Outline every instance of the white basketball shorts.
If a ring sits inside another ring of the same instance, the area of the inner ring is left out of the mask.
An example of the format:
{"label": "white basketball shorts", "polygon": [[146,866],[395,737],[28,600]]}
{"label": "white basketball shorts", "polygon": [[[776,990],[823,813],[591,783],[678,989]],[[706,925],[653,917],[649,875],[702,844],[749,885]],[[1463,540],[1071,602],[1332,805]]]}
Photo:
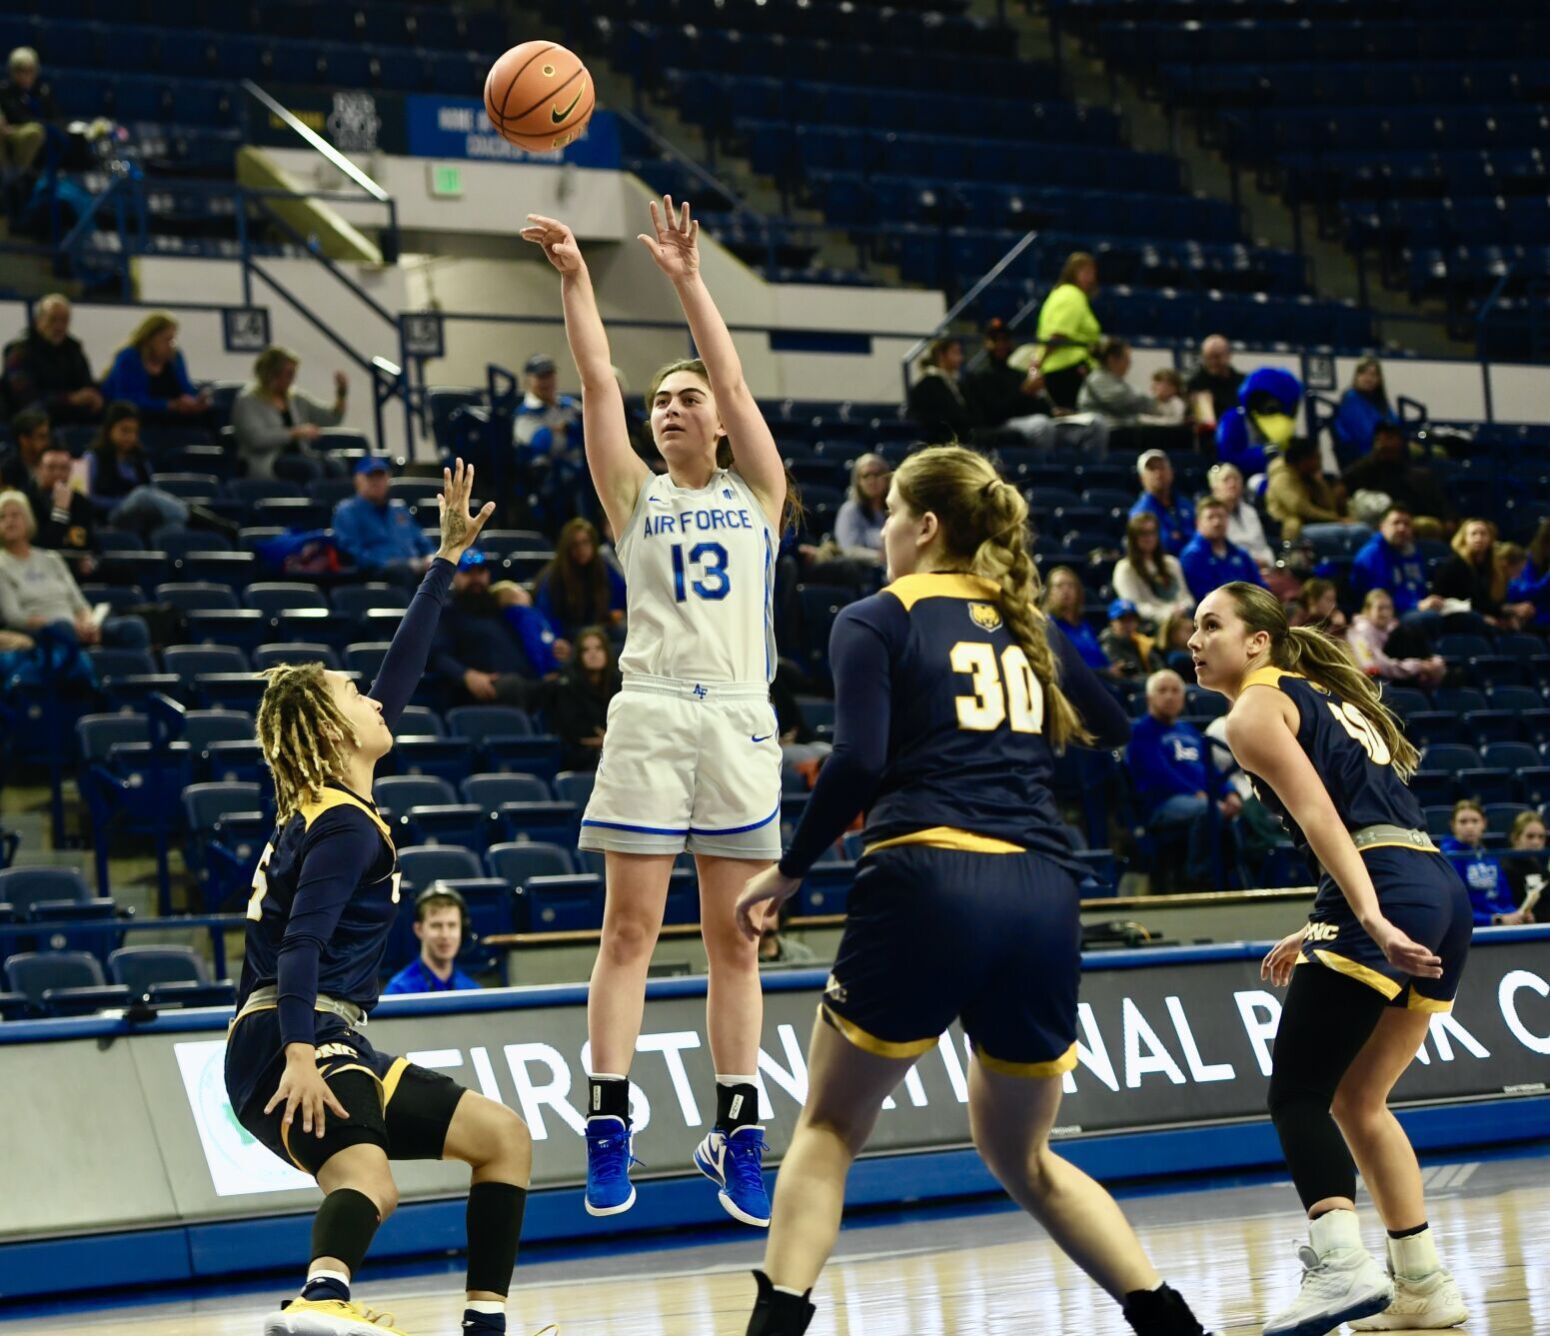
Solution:
{"label": "white basketball shorts", "polygon": [[774,860],[780,856],[781,751],[774,709],[764,683],[699,683],[631,674],[610,706],[595,786],[582,821],[579,848],[649,854],[691,852],[754,860]]}

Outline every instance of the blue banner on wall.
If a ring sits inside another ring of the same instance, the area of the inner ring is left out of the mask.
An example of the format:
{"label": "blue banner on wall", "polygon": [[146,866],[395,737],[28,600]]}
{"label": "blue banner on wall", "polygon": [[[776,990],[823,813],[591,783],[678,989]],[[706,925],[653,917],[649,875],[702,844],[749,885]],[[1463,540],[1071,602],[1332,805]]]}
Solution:
{"label": "blue banner on wall", "polygon": [[622,160],[617,122],[609,111],[595,111],[582,138],[558,153],[530,153],[509,142],[496,131],[486,114],[481,100],[414,93],[404,98],[407,148],[413,156],[541,163],[567,163],[582,167],[619,169]]}

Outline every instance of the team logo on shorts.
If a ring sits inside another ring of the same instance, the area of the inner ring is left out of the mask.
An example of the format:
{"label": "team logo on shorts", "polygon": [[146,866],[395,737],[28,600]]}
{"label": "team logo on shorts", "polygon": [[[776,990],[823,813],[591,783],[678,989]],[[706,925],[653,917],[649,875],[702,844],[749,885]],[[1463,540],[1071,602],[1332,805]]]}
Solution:
{"label": "team logo on shorts", "polygon": [[844,1004],[848,999],[847,989],[832,973],[827,980],[824,991],[824,996],[834,1002]]}
{"label": "team logo on shorts", "polygon": [[1003,623],[1003,619],[998,608],[991,604],[974,602],[968,605],[969,614],[975,625],[987,632],[993,632],[1001,627]]}
{"label": "team logo on shorts", "polygon": [[1324,922],[1308,922],[1304,932],[1304,940],[1313,942],[1338,940],[1340,931],[1337,924]]}

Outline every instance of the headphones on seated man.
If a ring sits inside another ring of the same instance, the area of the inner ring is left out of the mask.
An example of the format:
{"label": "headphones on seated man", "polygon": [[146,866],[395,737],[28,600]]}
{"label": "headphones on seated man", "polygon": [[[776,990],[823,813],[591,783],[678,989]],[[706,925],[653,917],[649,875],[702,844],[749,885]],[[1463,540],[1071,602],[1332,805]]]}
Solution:
{"label": "headphones on seated man", "polygon": [[453,887],[444,882],[437,881],[418,893],[415,899],[415,923],[422,922],[422,909],[429,900],[434,899],[449,900],[455,903],[459,910],[461,918],[461,933],[459,945],[460,951],[467,946],[473,935],[471,931],[469,909],[465,898]]}

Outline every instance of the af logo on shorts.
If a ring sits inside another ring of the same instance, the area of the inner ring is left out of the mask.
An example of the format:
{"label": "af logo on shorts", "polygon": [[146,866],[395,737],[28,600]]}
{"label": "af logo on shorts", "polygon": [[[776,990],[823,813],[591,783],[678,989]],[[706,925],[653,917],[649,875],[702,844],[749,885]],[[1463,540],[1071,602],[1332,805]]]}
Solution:
{"label": "af logo on shorts", "polygon": [[986,632],[993,632],[1002,626],[1003,619],[998,608],[991,604],[972,602],[967,605],[972,622]]}

